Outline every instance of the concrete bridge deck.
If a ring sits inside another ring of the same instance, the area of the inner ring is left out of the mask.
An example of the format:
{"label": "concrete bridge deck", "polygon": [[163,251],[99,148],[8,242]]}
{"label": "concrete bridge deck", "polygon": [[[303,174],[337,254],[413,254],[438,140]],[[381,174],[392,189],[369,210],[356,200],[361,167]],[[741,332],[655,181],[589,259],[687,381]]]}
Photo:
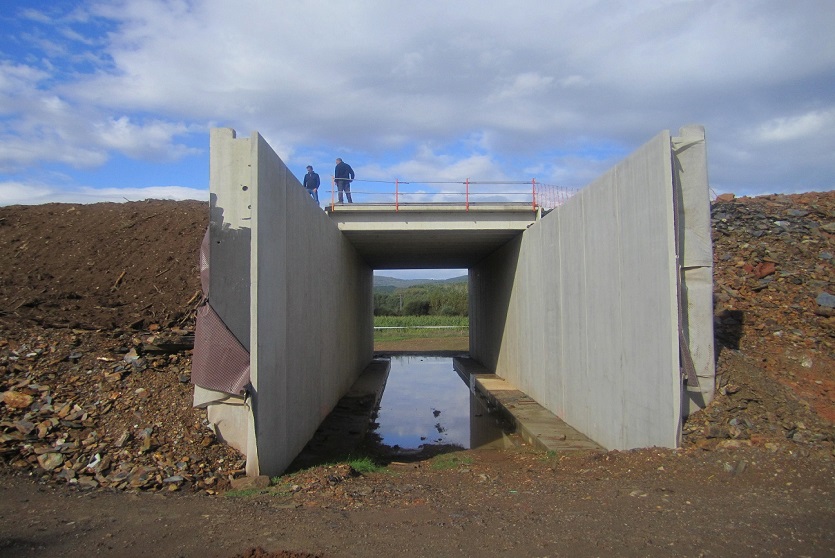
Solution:
{"label": "concrete bridge deck", "polygon": [[372,204],[360,203],[329,205],[326,210],[339,229],[368,264],[375,269],[401,269],[405,268],[448,269],[468,268],[506,244],[541,218],[541,208],[530,203],[491,203],[479,202],[466,205],[461,203],[430,203]]}

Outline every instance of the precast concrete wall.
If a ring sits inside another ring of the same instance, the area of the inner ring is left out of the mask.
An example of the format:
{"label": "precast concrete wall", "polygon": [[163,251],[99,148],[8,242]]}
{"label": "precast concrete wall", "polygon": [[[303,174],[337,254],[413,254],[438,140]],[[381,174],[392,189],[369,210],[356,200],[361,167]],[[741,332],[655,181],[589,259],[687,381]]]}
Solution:
{"label": "precast concrete wall", "polygon": [[[712,299],[709,209],[703,128],[682,128],[682,137],[671,139],[669,132],[661,133],[599,179],[526,230],[523,235],[470,269],[470,355],[577,429],[610,450],[654,446],[676,447],[679,443],[682,410],[687,411],[690,401],[703,406],[713,394]],[[683,389],[680,355],[679,323],[700,379],[700,388]],[[682,270],[677,251],[686,245],[692,252],[689,275]]]}
{"label": "precast concrete wall", "polygon": [[678,137],[672,138],[674,192],[676,196],[678,251],[679,256],[681,312],[680,321],[698,379],[698,385],[687,383],[683,410],[685,415],[705,407],[713,398],[715,386],[715,353],[713,323],[713,259],[706,145],[704,128],[700,126],[689,126],[681,129]]}
{"label": "precast concrete wall", "polygon": [[[217,301],[224,306],[223,320],[250,351],[250,387],[246,403],[217,401],[223,409],[209,409],[210,414],[239,425],[231,445],[246,448],[247,474],[278,475],[291,463],[373,356],[372,270],[360,259],[355,250],[261,136],[255,131],[250,138],[237,138],[233,129],[214,129],[211,136],[211,170],[212,223],[210,227],[210,303]],[[237,216],[233,225],[226,216]],[[239,427],[245,416],[246,429]]]}

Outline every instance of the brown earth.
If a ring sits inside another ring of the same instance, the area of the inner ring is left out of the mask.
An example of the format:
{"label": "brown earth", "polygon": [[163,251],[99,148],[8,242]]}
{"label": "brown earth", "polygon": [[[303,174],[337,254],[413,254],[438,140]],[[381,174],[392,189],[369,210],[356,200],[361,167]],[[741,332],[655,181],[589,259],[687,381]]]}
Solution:
{"label": "brown earth", "polygon": [[199,286],[197,251],[208,221],[207,203],[153,201],[118,204],[18,206],[0,208],[0,469],[0,556],[55,555],[160,556],[564,556],[835,556],[835,404],[835,316],[830,298],[835,292],[835,192],[716,201],[713,205],[718,390],[713,404],[685,421],[683,448],[550,456],[528,449],[463,451],[410,461],[382,460],[382,471],[360,474],[347,465],[323,465],[285,475],[268,488],[229,492],[230,483],[242,477],[244,462],[236,452],[216,442],[202,411],[191,408],[190,351]]}

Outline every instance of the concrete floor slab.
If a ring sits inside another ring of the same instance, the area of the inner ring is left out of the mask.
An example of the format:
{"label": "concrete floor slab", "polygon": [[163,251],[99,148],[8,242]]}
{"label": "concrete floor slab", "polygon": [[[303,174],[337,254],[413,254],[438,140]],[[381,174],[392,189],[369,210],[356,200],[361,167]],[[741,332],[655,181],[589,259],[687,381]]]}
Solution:
{"label": "concrete floor slab", "polygon": [[559,452],[589,450],[603,452],[604,448],[569,425],[511,384],[493,373],[476,361],[467,357],[456,357],[452,360],[456,372],[467,382],[471,389],[503,412],[515,427],[517,432],[529,444],[544,451],[555,451]]}

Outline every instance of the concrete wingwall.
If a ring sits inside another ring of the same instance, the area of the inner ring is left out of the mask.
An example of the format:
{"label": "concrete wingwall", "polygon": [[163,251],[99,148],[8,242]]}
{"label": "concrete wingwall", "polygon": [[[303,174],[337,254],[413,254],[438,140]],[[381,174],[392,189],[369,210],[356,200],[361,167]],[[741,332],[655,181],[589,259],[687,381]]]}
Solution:
{"label": "concrete wingwall", "polygon": [[373,356],[373,327],[372,270],[362,261],[331,219],[316,204],[259,133],[253,132],[251,138],[238,138],[232,129],[213,129],[211,137],[211,195],[213,200],[211,233],[214,229],[220,234],[224,227],[214,222],[219,215],[238,215],[237,228],[248,229],[249,234],[236,233],[237,242],[224,245],[211,238],[210,274],[224,277],[226,283],[211,283],[210,303],[225,301],[223,319],[250,353],[250,385],[246,404],[227,405],[222,412],[215,408],[214,416],[233,415],[248,426],[229,434],[237,439],[228,441],[234,446],[245,448],[248,475],[278,475],[291,463]]}
{"label": "concrete wingwall", "polygon": [[[713,394],[712,316],[709,211],[703,128],[682,128],[690,160],[679,162],[669,132],[662,132],[610,171],[529,228],[521,236],[470,269],[470,355],[579,430],[608,449],[679,445],[683,401],[698,400],[701,407]],[[679,359],[679,326],[680,314],[692,351],[702,389],[685,396]],[[677,258],[677,248],[687,243],[692,249],[691,288],[688,292]],[[680,281],[684,310],[679,312]],[[685,231],[685,220],[693,230]]]}

